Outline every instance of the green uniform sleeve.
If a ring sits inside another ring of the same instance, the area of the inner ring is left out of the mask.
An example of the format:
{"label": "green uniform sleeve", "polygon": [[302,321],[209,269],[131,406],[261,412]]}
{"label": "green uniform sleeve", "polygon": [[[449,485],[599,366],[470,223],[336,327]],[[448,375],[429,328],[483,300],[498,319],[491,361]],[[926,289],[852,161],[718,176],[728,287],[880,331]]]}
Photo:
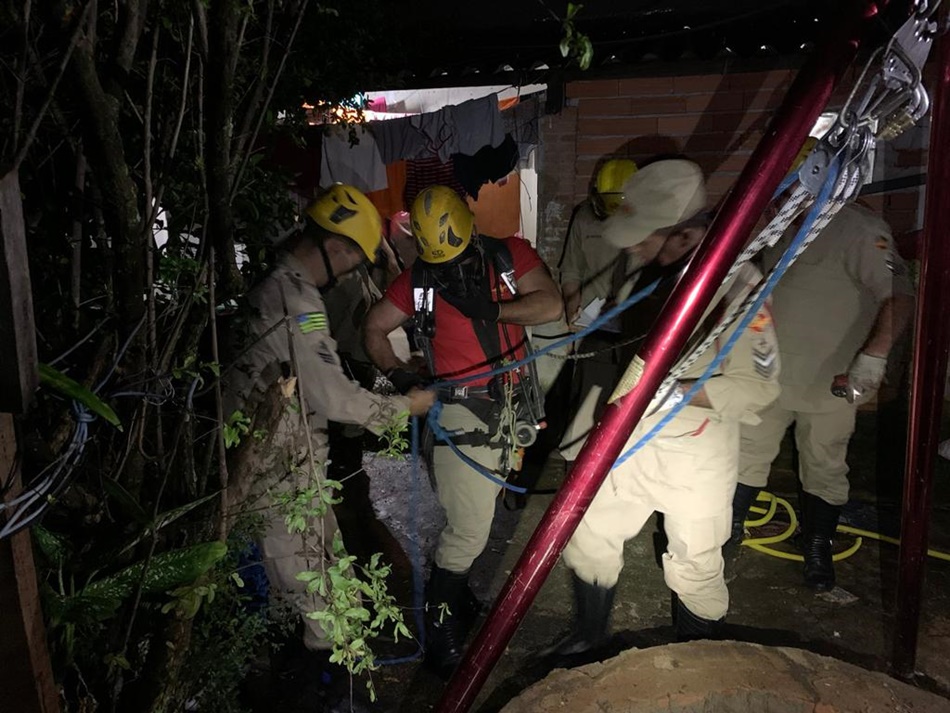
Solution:
{"label": "green uniform sleeve", "polygon": [[583,250],[583,226],[585,222],[583,218],[584,206],[578,210],[573,219],[567,236],[563,253],[563,258],[559,267],[559,277],[561,285],[572,282],[582,283],[586,276],[587,270],[587,264]]}

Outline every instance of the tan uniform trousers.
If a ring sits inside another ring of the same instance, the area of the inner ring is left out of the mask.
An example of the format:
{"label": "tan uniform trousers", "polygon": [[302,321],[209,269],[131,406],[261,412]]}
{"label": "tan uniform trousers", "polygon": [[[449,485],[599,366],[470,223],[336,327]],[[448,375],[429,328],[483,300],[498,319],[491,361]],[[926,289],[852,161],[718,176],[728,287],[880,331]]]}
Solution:
{"label": "tan uniform trousers", "polygon": [[[437,444],[433,451],[433,465],[437,496],[446,514],[447,524],[440,534],[434,561],[438,567],[456,573],[467,572],[486,546],[490,533],[497,497],[501,488],[477,472],[462,460],[446,445]],[[445,404],[440,419],[441,426],[450,432],[457,431],[466,434],[475,432],[488,433],[489,426],[461,404]],[[460,445],[458,450],[493,472],[498,469],[503,453],[502,449],[485,446]]]}
{"label": "tan uniform trousers", "polygon": [[[269,592],[273,599],[286,601],[298,612],[304,625],[303,645],[310,650],[328,650],[333,647],[320,624],[307,616],[312,612],[325,610],[326,604],[319,594],[307,594],[305,584],[296,579],[299,572],[320,570],[322,566],[333,562],[332,543],[339,528],[331,507],[323,517],[309,517],[305,532],[290,533],[285,520],[286,510],[275,503],[274,495],[297,488],[302,489],[309,487],[310,483],[306,475],[310,467],[309,457],[298,448],[291,434],[277,428],[275,440],[265,444],[249,443],[254,449],[256,457],[249,461],[254,471],[253,478],[233,481],[228,489],[235,515],[241,511],[263,515],[263,528],[257,540],[263,558],[262,563],[269,582]],[[319,465],[327,458],[326,435],[314,432],[315,462]],[[289,468],[291,459],[300,472]]]}
{"label": "tan uniform trousers", "polygon": [[739,483],[761,489],[767,487],[771,464],[779,453],[782,440],[789,425],[795,423],[795,440],[799,458],[799,477],[804,491],[818,497],[832,505],[843,505],[848,501],[849,489],[847,457],[848,444],[855,427],[856,406],[842,399],[829,403],[829,409],[818,412],[793,411],[784,407],[780,398],[760,413],[761,423],[755,426],[741,425]]}
{"label": "tan uniform trousers", "polygon": [[[726,615],[730,601],[724,578],[721,548],[731,533],[731,502],[735,487],[736,458],[738,434],[737,424],[677,418],[632,457],[612,471],[598,492],[563,553],[565,563],[581,580],[606,587],[615,586],[624,564],[623,551],[625,541],[636,536],[655,511],[664,512],[664,526],[669,542],[662,561],[665,583],[695,615],[716,621]],[[658,419],[653,418],[636,429],[625,448],[634,444]]]}

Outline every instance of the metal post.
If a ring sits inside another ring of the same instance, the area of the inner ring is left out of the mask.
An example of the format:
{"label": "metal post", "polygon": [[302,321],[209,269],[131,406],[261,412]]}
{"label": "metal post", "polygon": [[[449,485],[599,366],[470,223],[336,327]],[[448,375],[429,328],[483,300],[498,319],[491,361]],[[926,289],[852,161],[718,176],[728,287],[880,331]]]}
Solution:
{"label": "metal post", "polygon": [[950,241],[946,238],[950,225],[950,202],[947,188],[950,182],[950,35],[944,34],[939,40],[937,57],[938,75],[931,125],[924,226],[920,250],[921,262],[913,362],[913,380],[910,407],[902,513],[896,615],[896,632],[892,663],[897,675],[909,677],[914,673],[932,501],[932,479],[938,443],[950,338],[950,323],[946,318],[950,307]]}
{"label": "metal post", "polygon": [[467,711],[520,623],[662,380],[664,379],[745,243],[749,234],[821,111],[825,107],[838,79],[854,57],[867,27],[885,3],[868,0],[853,0],[847,4],[842,21],[834,26],[832,34],[799,72],[784,101],[717,216],[682,280],[676,287],[639,354],[643,362],[637,386],[621,400],[608,407],[531,538],[482,627],[448,685],[437,707],[438,713],[461,713]]}

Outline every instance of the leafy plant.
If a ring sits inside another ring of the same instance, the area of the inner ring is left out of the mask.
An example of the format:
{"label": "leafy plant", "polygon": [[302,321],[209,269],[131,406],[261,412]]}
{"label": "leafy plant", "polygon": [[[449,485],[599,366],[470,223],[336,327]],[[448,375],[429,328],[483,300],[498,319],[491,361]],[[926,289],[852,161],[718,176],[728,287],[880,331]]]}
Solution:
{"label": "leafy plant", "polygon": [[399,458],[404,456],[410,445],[409,441],[406,437],[408,429],[408,412],[401,412],[391,419],[384,430],[380,435],[380,440],[383,445],[377,454],[387,458]]}
{"label": "leafy plant", "polygon": [[103,418],[109,423],[121,431],[122,425],[114,410],[91,391],[68,376],[46,364],[40,363],[39,368],[40,382],[64,395],[80,403],[90,410]]}
{"label": "leafy plant", "polygon": [[579,11],[584,7],[580,4],[568,3],[566,16],[562,21],[562,29],[564,34],[559,46],[562,57],[570,57],[576,60],[580,69],[584,70],[588,69],[592,61],[594,52],[592,43],[587,35],[578,31],[575,24],[575,19]]}
{"label": "leafy plant", "polygon": [[223,426],[223,434],[226,448],[232,448],[239,445],[244,435],[248,434],[251,421],[250,417],[246,416],[239,410],[233,412],[228,418],[226,422]]}

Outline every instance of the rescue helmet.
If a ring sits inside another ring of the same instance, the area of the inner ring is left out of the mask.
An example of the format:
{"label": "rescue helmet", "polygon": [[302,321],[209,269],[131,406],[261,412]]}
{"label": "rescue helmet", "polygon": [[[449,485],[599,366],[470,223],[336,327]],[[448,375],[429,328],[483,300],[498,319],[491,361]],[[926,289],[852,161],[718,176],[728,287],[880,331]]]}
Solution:
{"label": "rescue helmet", "polygon": [[798,171],[804,162],[818,143],[819,139],[809,136],[804,141],[798,153],[792,163],[788,173],[790,174]]}
{"label": "rescue helmet", "polygon": [[306,212],[319,227],[331,233],[345,237],[356,243],[370,261],[374,261],[382,239],[382,225],[379,212],[365,194],[351,185],[339,183],[333,185],[307,208]]}
{"label": "rescue helmet", "polygon": [[636,163],[629,159],[611,159],[604,163],[598,171],[595,180],[591,200],[592,206],[596,215],[602,219],[614,212],[623,200],[622,188],[625,183],[638,169]]}
{"label": "rescue helmet", "polygon": [[475,233],[474,215],[464,200],[451,188],[440,185],[433,185],[420,192],[414,201],[410,211],[410,224],[420,259],[429,264],[442,264],[453,260],[462,254],[471,243]]}

